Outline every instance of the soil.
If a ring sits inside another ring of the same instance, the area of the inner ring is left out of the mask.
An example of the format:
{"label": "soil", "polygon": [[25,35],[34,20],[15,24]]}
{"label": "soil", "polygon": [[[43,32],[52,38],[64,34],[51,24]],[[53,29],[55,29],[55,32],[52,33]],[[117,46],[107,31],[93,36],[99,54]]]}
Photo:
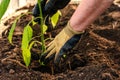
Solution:
{"label": "soil", "polygon": [[[9,25],[9,28],[4,31],[3,34],[3,38],[0,39],[0,80],[120,80],[120,8],[117,6],[113,5],[108,9],[92,24],[89,27],[83,35],[79,42],[75,47],[75,48],[71,50],[65,59],[66,60],[61,61],[60,66],[61,67],[55,67],[53,71],[52,68],[48,66],[40,66],[39,61],[36,59],[40,58],[35,56],[37,55],[32,55],[32,60],[30,65],[29,68],[26,68],[23,61],[22,57],[21,48],[21,42],[22,32],[24,27],[31,19],[31,15],[26,15],[22,17],[21,17],[16,26],[15,32],[13,38],[13,42],[14,46],[9,43],[7,38],[8,32],[12,24],[16,17],[13,17],[6,22],[5,25]],[[49,34],[46,34],[48,37],[50,33],[52,37],[55,37],[66,24],[75,10],[77,6],[78,5],[68,5],[67,7],[62,10],[61,10],[63,15],[60,17],[60,21],[58,23],[56,28],[48,31]],[[37,27],[33,27],[34,31],[34,35],[38,35],[39,34],[37,25],[34,25]],[[39,49],[35,48],[33,48],[33,54],[39,53]],[[34,7],[32,6],[28,8],[30,10]]]}

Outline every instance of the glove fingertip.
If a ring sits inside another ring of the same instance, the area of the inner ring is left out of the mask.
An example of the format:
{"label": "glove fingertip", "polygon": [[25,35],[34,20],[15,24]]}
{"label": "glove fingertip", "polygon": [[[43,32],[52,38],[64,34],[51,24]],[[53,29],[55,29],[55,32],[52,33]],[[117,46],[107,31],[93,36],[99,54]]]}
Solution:
{"label": "glove fingertip", "polygon": [[40,56],[40,60],[43,61],[44,61],[46,56],[47,56],[48,53],[44,53]]}
{"label": "glove fingertip", "polygon": [[54,57],[55,55],[54,54],[49,57],[44,59],[44,63],[46,64],[50,62]]}
{"label": "glove fingertip", "polygon": [[54,64],[56,65],[59,64],[61,56],[57,55],[54,60]]}

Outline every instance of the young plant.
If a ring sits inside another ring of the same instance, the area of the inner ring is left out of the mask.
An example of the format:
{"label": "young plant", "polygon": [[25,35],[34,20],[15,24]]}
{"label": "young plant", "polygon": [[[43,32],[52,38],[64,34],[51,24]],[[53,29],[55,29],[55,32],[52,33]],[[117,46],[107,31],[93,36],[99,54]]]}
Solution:
{"label": "young plant", "polygon": [[0,21],[1,19],[5,13],[9,4],[10,0],[2,0],[0,4]]}
{"label": "young plant", "polygon": [[[34,36],[33,35],[33,31],[30,25],[30,23],[34,23],[37,24],[33,21],[37,18],[32,17],[34,18],[24,27],[24,29],[22,38],[22,42],[21,46],[23,59],[25,63],[26,66],[29,66],[31,59],[31,50],[32,46],[36,43],[38,43],[42,46],[41,47],[40,51],[41,50],[40,56],[43,54],[46,49],[45,45],[45,41],[44,34],[46,31],[48,26],[46,25],[45,24],[45,18],[43,18],[42,10],[41,7],[41,3],[40,5],[41,1],[42,0],[38,0],[38,4],[40,11],[39,9],[40,13],[39,15],[40,21],[40,33],[41,31],[40,36],[40,41],[33,40]],[[9,33],[8,38],[9,42],[12,44],[13,44],[12,41],[12,39],[15,27],[16,27],[17,22],[20,18],[21,17],[24,15],[20,15],[14,22]],[[59,18],[60,14],[59,10],[57,13],[53,15],[50,19],[51,19],[51,24],[52,22],[53,27],[55,27]]]}

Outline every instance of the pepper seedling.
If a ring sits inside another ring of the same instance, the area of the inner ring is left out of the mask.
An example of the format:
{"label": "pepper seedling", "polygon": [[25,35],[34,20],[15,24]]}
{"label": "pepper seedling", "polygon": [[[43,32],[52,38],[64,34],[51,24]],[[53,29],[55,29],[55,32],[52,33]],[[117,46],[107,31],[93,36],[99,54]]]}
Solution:
{"label": "pepper seedling", "polygon": [[[33,40],[35,36],[33,36],[33,29],[31,27],[30,23],[32,23],[37,24],[33,21],[37,18],[35,18],[33,17],[31,21],[24,27],[22,38],[22,42],[21,46],[23,59],[26,66],[29,66],[31,59],[31,50],[32,46],[36,43],[39,43],[41,46],[40,51],[41,49],[41,53],[39,55],[41,56],[44,52],[46,50],[45,41],[46,41],[44,37],[44,33],[45,33],[48,27],[49,26],[45,25],[45,18],[43,18],[42,10],[41,7],[41,3],[40,5],[41,1],[42,0],[38,0],[38,2],[37,2],[39,7],[39,11],[40,11],[39,17],[36,17],[41,19],[40,20],[40,32],[41,32],[39,36],[40,36],[40,41]],[[25,14],[21,15],[17,18],[16,19],[12,25],[12,26],[9,33],[8,38],[9,42],[12,44],[13,44],[12,41],[13,34],[17,23],[17,21]],[[60,14],[61,15],[60,11],[58,11],[50,18],[51,22],[51,25],[52,23],[53,27],[55,27],[59,19]],[[31,12],[27,13],[30,14],[31,14]]]}

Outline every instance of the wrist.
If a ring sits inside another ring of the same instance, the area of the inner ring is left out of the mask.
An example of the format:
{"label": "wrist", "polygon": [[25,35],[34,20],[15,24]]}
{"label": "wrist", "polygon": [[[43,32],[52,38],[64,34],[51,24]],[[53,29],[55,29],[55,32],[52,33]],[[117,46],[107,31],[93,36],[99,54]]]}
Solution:
{"label": "wrist", "polygon": [[73,24],[74,22],[73,23],[70,21],[68,22],[69,26],[69,29],[73,31],[74,32],[79,33],[83,33],[85,29],[83,29],[79,26],[82,26],[78,24]]}
{"label": "wrist", "polygon": [[69,32],[73,34],[73,35],[76,34],[80,34],[84,33],[84,30],[80,31],[74,30],[70,24],[70,21],[68,21],[66,28],[66,32]]}

